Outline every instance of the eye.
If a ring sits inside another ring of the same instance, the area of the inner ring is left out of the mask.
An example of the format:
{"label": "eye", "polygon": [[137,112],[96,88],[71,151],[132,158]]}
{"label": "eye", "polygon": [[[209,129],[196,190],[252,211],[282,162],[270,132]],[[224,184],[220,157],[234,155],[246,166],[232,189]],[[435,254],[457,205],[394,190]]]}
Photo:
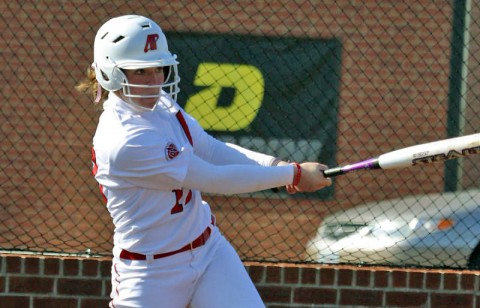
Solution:
{"label": "eye", "polygon": [[134,72],[135,75],[143,75],[145,74],[145,70],[143,69],[136,69]]}
{"label": "eye", "polygon": [[156,69],[156,73],[163,73],[164,72],[164,68],[162,67],[157,67]]}

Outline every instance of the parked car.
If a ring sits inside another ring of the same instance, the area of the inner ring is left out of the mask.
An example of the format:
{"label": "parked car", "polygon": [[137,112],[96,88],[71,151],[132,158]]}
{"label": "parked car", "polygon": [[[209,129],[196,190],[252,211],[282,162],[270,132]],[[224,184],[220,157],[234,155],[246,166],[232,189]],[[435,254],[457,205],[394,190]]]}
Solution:
{"label": "parked car", "polygon": [[316,262],[329,263],[378,264],[386,265],[467,268],[474,269],[480,268],[480,189],[461,192],[412,196],[400,199],[383,201],[355,207],[327,216],[319,226],[317,234],[308,244],[306,248],[308,259]]}

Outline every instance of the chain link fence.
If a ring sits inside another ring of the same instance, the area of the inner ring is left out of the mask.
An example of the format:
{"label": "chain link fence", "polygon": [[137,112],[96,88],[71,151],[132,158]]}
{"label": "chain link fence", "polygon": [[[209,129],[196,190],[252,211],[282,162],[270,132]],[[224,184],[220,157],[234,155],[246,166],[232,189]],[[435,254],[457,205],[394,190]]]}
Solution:
{"label": "chain link fence", "polygon": [[[111,17],[132,13],[147,16],[158,22],[166,33],[171,51],[179,56],[181,81],[179,102],[210,133],[220,139],[291,160],[324,162],[330,166],[347,164],[403,147],[477,132],[480,121],[480,107],[477,99],[480,94],[480,5],[474,1],[224,1],[5,1],[0,4],[2,83],[0,178],[0,247],[2,251],[52,254],[111,255],[113,225],[91,174],[90,147],[99,115],[90,98],[80,94],[73,88],[84,77],[93,57],[93,41],[97,28]],[[221,229],[237,249],[243,260],[251,261],[373,264],[474,268],[480,263],[479,159],[475,156],[398,170],[357,172],[335,178],[333,186],[318,193],[291,196],[270,191],[238,196],[204,195],[217,217]]]}

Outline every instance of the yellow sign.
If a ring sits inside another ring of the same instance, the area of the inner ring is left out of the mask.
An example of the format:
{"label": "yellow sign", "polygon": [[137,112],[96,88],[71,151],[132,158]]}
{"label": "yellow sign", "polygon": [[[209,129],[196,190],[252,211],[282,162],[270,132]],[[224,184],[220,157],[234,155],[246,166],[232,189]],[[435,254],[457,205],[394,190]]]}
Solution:
{"label": "yellow sign", "polygon": [[[194,80],[194,86],[208,87],[189,97],[184,108],[186,112],[190,114],[197,119],[203,128],[214,131],[238,131],[246,128],[252,123],[261,107],[264,95],[264,79],[261,72],[255,67],[251,65],[241,64],[200,63],[197,70]],[[227,87],[234,88],[235,94],[232,103],[228,106],[219,106],[218,101],[222,89]]]}

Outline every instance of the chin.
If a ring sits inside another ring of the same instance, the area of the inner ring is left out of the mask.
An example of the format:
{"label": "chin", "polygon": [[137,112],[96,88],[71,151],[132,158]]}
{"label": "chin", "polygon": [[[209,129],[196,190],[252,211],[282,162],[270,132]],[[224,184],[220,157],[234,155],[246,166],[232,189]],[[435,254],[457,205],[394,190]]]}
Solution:
{"label": "chin", "polygon": [[157,103],[157,99],[155,98],[153,99],[144,99],[140,100],[138,104],[142,106],[143,107],[149,108],[153,108],[156,104]]}

